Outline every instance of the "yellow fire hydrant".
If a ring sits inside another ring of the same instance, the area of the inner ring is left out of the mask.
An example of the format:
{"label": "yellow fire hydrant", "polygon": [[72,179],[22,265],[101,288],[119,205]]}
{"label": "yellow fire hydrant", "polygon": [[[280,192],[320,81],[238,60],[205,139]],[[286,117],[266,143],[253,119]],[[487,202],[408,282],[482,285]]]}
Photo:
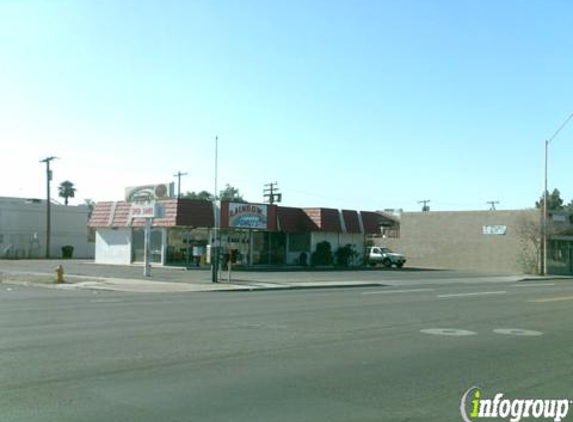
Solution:
{"label": "yellow fire hydrant", "polygon": [[55,270],[56,272],[56,283],[64,283],[64,270],[62,265],[61,264],[57,266]]}

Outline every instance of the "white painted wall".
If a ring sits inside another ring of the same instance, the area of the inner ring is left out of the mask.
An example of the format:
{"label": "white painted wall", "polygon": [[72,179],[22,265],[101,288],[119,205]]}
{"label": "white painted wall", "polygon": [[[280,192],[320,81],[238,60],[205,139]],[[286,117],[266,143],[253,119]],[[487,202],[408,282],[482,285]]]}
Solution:
{"label": "white painted wall", "polygon": [[328,241],[331,245],[332,253],[338,249],[338,241],[339,233],[313,232],[311,235],[311,253],[316,251],[317,244],[324,241]]}
{"label": "white painted wall", "polygon": [[347,244],[353,245],[354,249],[358,254],[355,260],[354,265],[358,266],[362,264],[363,259],[365,251],[364,245],[365,241],[365,234],[341,234],[340,241],[340,246],[344,246]]}
{"label": "white painted wall", "polygon": [[121,264],[128,265],[131,263],[132,239],[132,233],[131,228],[120,228],[116,229],[108,228],[98,228],[96,234],[95,262],[101,264]]}
{"label": "white painted wall", "polygon": [[[314,232],[311,235],[311,253],[315,251],[317,244],[323,241],[328,241],[331,245],[332,252],[335,253],[338,248],[349,244],[353,245],[356,251],[360,255],[354,265],[360,265],[361,262],[360,257],[362,257],[364,253],[364,242],[365,238],[363,234],[336,233]],[[310,261],[310,255],[309,257],[309,263]]]}
{"label": "white painted wall", "polygon": [[[24,198],[0,198],[0,257],[15,258],[39,258],[45,256],[46,234],[46,205],[44,200],[39,203],[26,203]],[[50,255],[55,258],[62,256],[61,247],[69,244],[74,247],[74,258],[93,258],[95,246],[94,242],[88,240],[88,217],[89,211],[87,206],[67,206],[51,204],[51,242]]]}

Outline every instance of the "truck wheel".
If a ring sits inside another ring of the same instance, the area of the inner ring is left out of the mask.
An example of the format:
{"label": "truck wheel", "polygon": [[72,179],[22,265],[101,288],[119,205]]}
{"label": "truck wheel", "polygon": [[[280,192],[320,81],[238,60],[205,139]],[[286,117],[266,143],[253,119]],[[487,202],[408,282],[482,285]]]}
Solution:
{"label": "truck wheel", "polygon": [[398,268],[402,268],[403,267],[403,263],[399,262],[401,263],[397,263],[396,266]]}
{"label": "truck wheel", "polygon": [[376,266],[376,262],[369,262],[369,265],[373,267],[375,267]]}
{"label": "truck wheel", "polygon": [[390,259],[389,258],[385,258],[382,263],[383,263],[383,264],[386,268],[390,268],[392,265],[392,263]]}

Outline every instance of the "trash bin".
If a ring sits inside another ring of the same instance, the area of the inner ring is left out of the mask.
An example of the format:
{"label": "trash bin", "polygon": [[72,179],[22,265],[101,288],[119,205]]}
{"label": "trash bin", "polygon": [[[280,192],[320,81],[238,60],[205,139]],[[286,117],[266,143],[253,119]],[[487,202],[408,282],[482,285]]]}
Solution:
{"label": "trash bin", "polygon": [[70,245],[66,245],[61,248],[62,252],[62,257],[68,259],[72,258],[73,256],[74,247]]}

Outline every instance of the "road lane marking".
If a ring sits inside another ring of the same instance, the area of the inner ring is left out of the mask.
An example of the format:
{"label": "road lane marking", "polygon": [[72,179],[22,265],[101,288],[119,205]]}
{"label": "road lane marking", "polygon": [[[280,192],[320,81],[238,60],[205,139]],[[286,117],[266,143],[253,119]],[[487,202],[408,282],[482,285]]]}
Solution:
{"label": "road lane marking", "polygon": [[453,294],[439,295],[436,297],[441,298],[446,298],[465,297],[479,296],[490,295],[498,295],[505,294],[508,292],[506,291],[490,291],[488,292],[483,292],[461,293]]}
{"label": "road lane marking", "polygon": [[529,302],[542,303],[554,302],[567,301],[571,301],[573,300],[573,296],[565,296],[565,297],[545,298],[541,299],[537,299],[529,301]]}
{"label": "road lane marking", "polygon": [[434,291],[434,289],[410,289],[408,290],[397,290],[379,291],[363,292],[360,294],[365,295],[386,294],[397,294],[402,293],[417,292],[421,292]]}
{"label": "road lane marking", "polygon": [[477,333],[472,331],[459,329],[445,328],[433,328],[429,329],[424,329],[420,330],[421,333],[434,335],[457,336],[467,336],[476,335]]}
{"label": "road lane marking", "polygon": [[120,303],[125,301],[123,299],[107,298],[103,298],[101,299],[93,299],[88,302],[93,303]]}
{"label": "road lane marking", "polygon": [[551,286],[555,286],[555,283],[550,283],[546,284],[520,284],[512,285],[512,287],[540,287]]}
{"label": "road lane marking", "polygon": [[543,335],[543,333],[538,331],[521,329],[511,328],[506,328],[502,329],[494,329],[493,332],[499,334],[507,335],[524,336],[539,336]]}

